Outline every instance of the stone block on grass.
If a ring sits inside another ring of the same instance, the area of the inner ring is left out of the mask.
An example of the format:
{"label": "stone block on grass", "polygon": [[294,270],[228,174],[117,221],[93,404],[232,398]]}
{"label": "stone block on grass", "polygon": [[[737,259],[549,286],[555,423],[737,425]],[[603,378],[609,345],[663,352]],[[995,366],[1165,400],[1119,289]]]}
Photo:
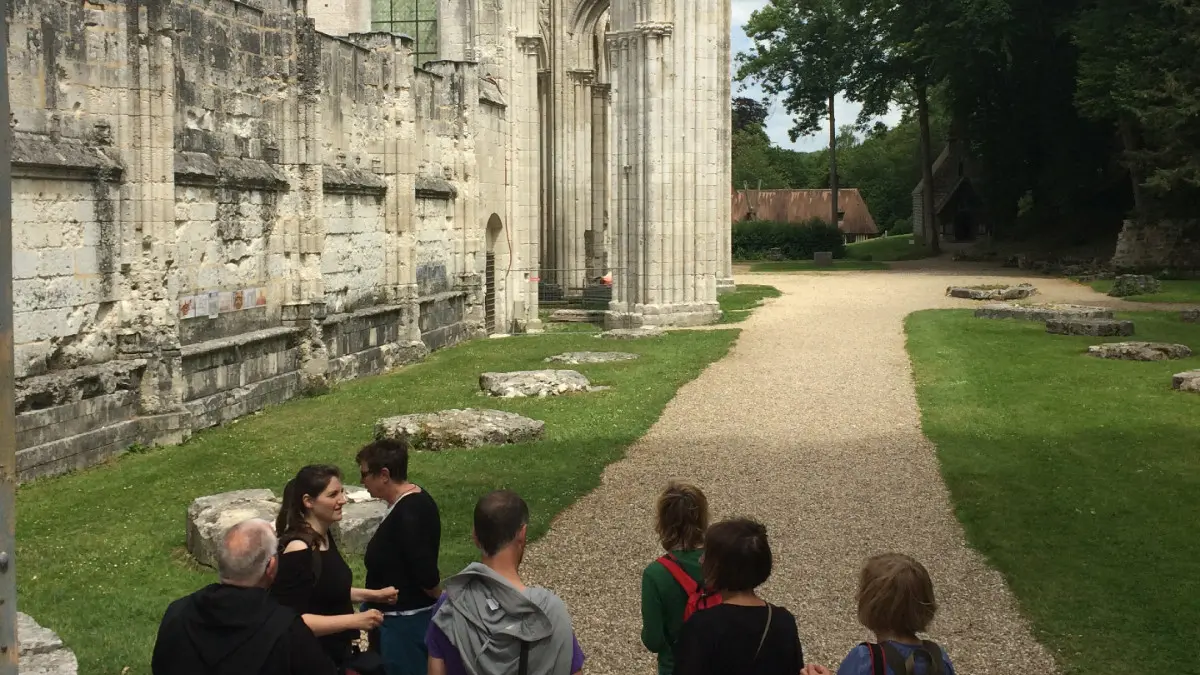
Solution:
{"label": "stone block on grass", "polygon": [[1165,343],[1139,342],[1119,342],[1092,346],[1088,347],[1088,354],[1099,358],[1121,360],[1144,361],[1159,361],[1186,358],[1192,355],[1191,349],[1185,345]]}
{"label": "stone block on grass", "polygon": [[1105,308],[1083,306],[1064,304],[1040,304],[1022,305],[1007,303],[992,303],[982,306],[975,310],[974,316],[978,318],[993,319],[1013,319],[1043,322],[1054,320],[1113,318],[1113,311]]}
{"label": "stone block on grass", "polygon": [[[270,489],[246,489],[197,498],[188,508],[187,521],[187,550],[201,564],[215,568],[217,551],[222,538],[228,528],[251,518],[260,518],[273,524],[280,508],[280,501]],[[386,512],[386,502],[372,498],[361,486],[345,485],[348,503],[343,506],[342,519],[332,528],[340,550],[354,554],[362,554]]]}
{"label": "stone block on grass", "polygon": [[1176,390],[1193,393],[1200,393],[1200,370],[1192,370],[1175,374],[1172,379],[1172,387]]}
{"label": "stone block on grass", "polygon": [[664,335],[665,331],[659,326],[642,326],[642,327],[630,329],[613,329],[599,333],[599,338],[612,339],[637,339],[651,337],[656,337]]}
{"label": "stone block on grass", "polygon": [[814,252],[814,267],[833,267],[833,256],[832,252]]}
{"label": "stone block on grass", "polygon": [[24,675],[76,675],[78,671],[78,663],[74,654],[63,642],[55,632],[38,624],[34,619],[19,611],[16,615],[16,629],[18,645],[18,672]]}
{"label": "stone block on grass", "polygon": [[490,396],[507,398],[556,396],[564,394],[586,392],[595,390],[586,376],[574,370],[549,370],[542,370],[505,372],[488,372],[480,375],[480,388]]}
{"label": "stone block on grass", "polygon": [[537,440],[544,435],[545,423],[505,411],[468,408],[399,416],[380,420],[376,425],[375,434],[377,438],[405,438],[412,449],[420,451],[439,451],[449,449],[521,443]]}
{"label": "stone block on grass", "polygon": [[1137,275],[1127,274],[1115,276],[1113,286],[1107,294],[1112,297],[1124,297],[1159,293],[1161,286],[1159,280],[1151,275]]}
{"label": "stone block on grass", "polygon": [[1196,309],[1192,310],[1182,310],[1180,316],[1181,321],[1188,323],[1200,323],[1200,309]]}
{"label": "stone block on grass", "polygon": [[947,288],[946,295],[958,298],[976,300],[1010,300],[1025,299],[1037,293],[1037,288],[1029,284],[1020,284],[1013,286],[1006,285],[998,286],[953,286]]}
{"label": "stone block on grass", "polygon": [[619,352],[586,352],[570,352],[549,357],[544,360],[549,363],[563,363],[573,365],[618,362],[638,359],[639,355],[631,353]]}
{"label": "stone block on grass", "polygon": [[1065,335],[1103,337],[1118,336],[1130,336],[1134,334],[1134,325],[1133,321],[1097,318],[1099,319],[1063,319],[1046,321],[1046,332],[1053,334]]}

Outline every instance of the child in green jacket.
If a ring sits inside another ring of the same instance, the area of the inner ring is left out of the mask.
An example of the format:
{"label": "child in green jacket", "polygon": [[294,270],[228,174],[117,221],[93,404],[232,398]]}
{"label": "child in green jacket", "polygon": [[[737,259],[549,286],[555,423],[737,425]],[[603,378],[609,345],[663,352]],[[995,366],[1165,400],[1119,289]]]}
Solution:
{"label": "child in green jacket", "polygon": [[[700,489],[690,484],[671,482],[660,496],[656,506],[656,529],[661,545],[672,561],[699,584],[703,583],[700,560],[705,532],[709,523],[707,499]],[[671,675],[674,670],[673,649],[683,623],[683,617],[688,594],[659,559],[646,566],[642,576],[641,608],[642,616],[642,641],[646,648],[658,655],[658,675]]]}

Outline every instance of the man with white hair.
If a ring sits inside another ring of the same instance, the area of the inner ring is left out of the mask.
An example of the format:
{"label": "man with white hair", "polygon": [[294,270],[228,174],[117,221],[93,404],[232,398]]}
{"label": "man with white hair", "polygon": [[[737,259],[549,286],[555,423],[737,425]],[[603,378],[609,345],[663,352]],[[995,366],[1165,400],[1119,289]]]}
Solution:
{"label": "man with white hair", "polygon": [[272,525],[261,519],[250,519],[233,526],[224,534],[217,556],[220,581],[172,603],[163,617],[152,656],[152,672],[156,675],[336,675],[337,670],[300,616],[272,599],[267,590],[274,581],[278,565],[276,536]]}

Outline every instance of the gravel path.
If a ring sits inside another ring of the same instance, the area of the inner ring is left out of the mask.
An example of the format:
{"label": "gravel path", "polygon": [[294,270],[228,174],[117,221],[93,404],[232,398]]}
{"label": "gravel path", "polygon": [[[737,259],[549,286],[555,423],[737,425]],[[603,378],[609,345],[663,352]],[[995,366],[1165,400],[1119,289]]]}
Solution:
{"label": "gravel path", "polygon": [[[972,307],[975,303],[943,297],[946,285],[989,282],[990,273],[976,269],[742,276],[740,282],[773,284],[785,294],[752,315],[732,352],[679,391],[660,419],[623,459],[607,468],[600,486],[560,515],[547,535],[531,547],[524,564],[528,581],[555,588],[568,604],[592,674],[653,673],[653,657],[640,645],[639,578],[645,564],[660,554],[652,531],[653,503],[663,484],[673,476],[698,483],[707,493],[716,519],[743,514],[766,522],[775,552],[775,573],[763,590],[765,597],[794,611],[809,660],[835,668],[850,647],[868,636],[855,620],[853,598],[860,562],[871,554],[895,549],[916,556],[930,569],[941,608],[931,636],[948,648],[961,675],[1056,672],[1053,660],[1032,636],[1001,576],[966,545],[938,470],[933,448],[921,433],[909,361],[904,348],[903,317],[915,310],[938,307]],[[1044,291],[1035,301],[1094,302],[1104,297],[1069,281],[1028,277]]]}

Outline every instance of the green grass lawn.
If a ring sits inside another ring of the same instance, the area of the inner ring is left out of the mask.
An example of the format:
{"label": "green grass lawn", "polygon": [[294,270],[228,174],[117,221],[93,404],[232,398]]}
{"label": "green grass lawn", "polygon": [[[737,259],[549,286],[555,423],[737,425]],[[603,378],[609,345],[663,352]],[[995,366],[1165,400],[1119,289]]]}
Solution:
{"label": "green grass lawn", "polygon": [[[1126,673],[1197,673],[1195,654],[1178,646],[1195,642],[1200,619],[1200,540],[1195,533],[1200,511],[1200,396],[1172,391],[1171,374],[1200,367],[1200,358],[1148,363],[1102,360],[1084,355],[1087,345],[1116,340],[1048,335],[1040,322],[974,320],[968,310],[918,312],[906,320],[924,430],[937,446],[942,470],[970,542],[1004,574],[1041,641],[1054,651],[1065,675],[1118,675]],[[1200,353],[1200,326],[1182,324],[1174,313],[1127,314],[1136,321],[1137,339],[1183,343]]]}
{"label": "green grass lawn", "polygon": [[839,259],[833,261],[832,266],[818,267],[813,260],[791,261],[768,261],[751,263],[750,272],[781,272],[804,271],[836,271],[859,270],[885,270],[890,268],[885,262]]}
{"label": "green grass lawn", "polygon": [[[1200,280],[1162,280],[1160,293],[1145,295],[1128,296],[1122,299],[1136,302],[1157,303],[1200,303]],[[1114,281],[1110,280],[1098,280],[1090,283],[1091,287],[1098,292],[1106,294],[1112,289]]]}
{"label": "green grass lawn", "polygon": [[[540,536],[558,512],[598,484],[603,467],[623,456],[624,449],[646,431],[679,387],[727,352],[738,331],[679,331],[660,338],[610,343],[591,336],[564,334],[481,340],[432,354],[426,362],[386,375],[346,383],[324,397],[296,400],[221,428],[199,434],[184,445],[128,455],[111,464],[64,477],[31,483],[18,490],[19,608],[57,632],[78,655],[81,673],[146,673],[159,620],[169,602],[215,580],[215,573],[192,564],[184,550],[186,507],[196,497],[236,489],[266,487],[281,493],[284,484],[304,463],[336,462],[357,483],[356,450],[371,438],[378,417],[458,407],[491,407],[524,414],[548,422],[545,440],[530,444],[443,453],[414,453],[410,470],[412,478],[429,489],[441,508],[443,533],[441,571],[448,576],[476,557],[470,541],[470,517],[476,498],[494,488],[512,488],[526,497],[532,512],[531,535]],[[543,368],[544,357],[567,351],[618,349],[642,354],[638,361],[576,366],[597,384],[614,386],[611,391],[542,399],[486,399],[478,391],[479,372]],[[364,580],[360,559],[352,559],[357,584]]]}
{"label": "green grass lawn", "polygon": [[913,244],[913,234],[877,238],[847,245],[846,250],[846,257],[851,260],[894,261],[914,260],[929,257],[929,252],[927,248]]}
{"label": "green grass lawn", "polygon": [[763,299],[781,297],[781,292],[774,287],[766,285],[743,285],[736,285],[735,291],[721,295],[718,299],[722,312],[720,323],[724,324],[737,323],[745,320],[755,308],[761,306]]}

